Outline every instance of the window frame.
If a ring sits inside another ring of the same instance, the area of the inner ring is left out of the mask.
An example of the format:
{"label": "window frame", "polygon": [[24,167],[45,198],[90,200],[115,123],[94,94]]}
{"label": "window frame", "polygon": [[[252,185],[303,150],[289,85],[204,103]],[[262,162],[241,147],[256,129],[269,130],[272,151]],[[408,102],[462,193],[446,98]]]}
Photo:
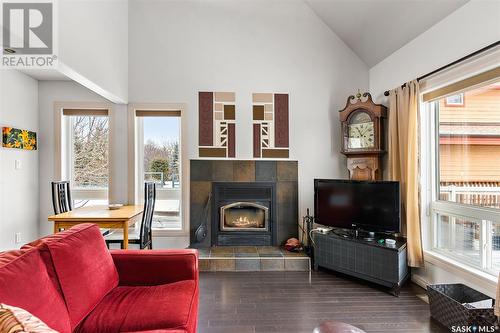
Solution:
{"label": "window frame", "polygon": [[[421,137],[428,140],[421,140],[421,149],[422,166],[427,166],[421,169],[421,184],[424,189],[422,196],[424,204],[421,208],[421,214],[423,221],[422,228],[424,251],[432,255],[436,254],[445,258],[449,258],[451,262],[456,262],[472,271],[476,270],[491,277],[497,276],[498,272],[490,268],[492,261],[492,246],[491,238],[492,232],[491,227],[493,223],[500,223],[500,209],[463,204],[439,199],[440,188],[439,129],[439,109],[437,100],[424,102],[421,94],[420,107]],[[445,215],[454,218],[466,219],[480,224],[480,236],[479,240],[480,264],[478,265],[460,256],[438,248],[438,235],[439,215]],[[466,90],[476,89],[471,87]]]}
{"label": "window frame", "polygon": [[500,46],[493,48],[475,55],[466,60],[448,67],[419,80],[420,92],[420,171],[420,206],[423,250],[426,269],[415,269],[412,275],[412,279],[421,286],[425,286],[430,283],[437,283],[444,275],[448,278],[454,276],[460,280],[475,284],[479,289],[489,295],[494,297],[498,282],[498,276],[459,262],[451,257],[442,255],[432,249],[435,232],[431,221],[432,209],[446,208],[442,206],[432,208],[433,196],[435,192],[436,180],[432,171],[435,163],[435,140],[433,136],[435,132],[434,126],[433,115],[426,111],[424,100],[425,95],[452,84],[496,68],[500,65]]}
{"label": "window frame", "polygon": [[153,236],[166,237],[189,237],[189,162],[187,144],[187,135],[188,131],[186,118],[187,116],[187,104],[183,103],[134,103],[128,105],[128,202],[136,204],[140,203],[137,172],[139,168],[138,163],[143,163],[138,157],[137,148],[138,136],[144,134],[136,127],[136,111],[160,112],[171,111],[180,111],[179,122],[180,120],[180,136],[179,149],[181,158],[180,161],[180,179],[181,185],[180,189],[181,193],[181,204],[180,209],[181,229],[177,230],[167,230],[153,229]]}
{"label": "window frame", "polygon": [[72,144],[64,139],[70,134],[70,120],[68,116],[63,115],[64,110],[103,110],[107,111],[108,123],[108,185],[107,189],[99,189],[87,190],[77,189],[72,186],[71,188],[73,199],[84,200],[107,200],[111,203],[116,199],[112,196],[113,178],[112,168],[113,152],[113,125],[114,118],[113,105],[109,103],[97,102],[54,102],[55,143],[54,158],[55,163],[54,176],[55,180],[70,180],[72,183],[71,166],[68,167],[66,161],[71,155],[70,151]]}

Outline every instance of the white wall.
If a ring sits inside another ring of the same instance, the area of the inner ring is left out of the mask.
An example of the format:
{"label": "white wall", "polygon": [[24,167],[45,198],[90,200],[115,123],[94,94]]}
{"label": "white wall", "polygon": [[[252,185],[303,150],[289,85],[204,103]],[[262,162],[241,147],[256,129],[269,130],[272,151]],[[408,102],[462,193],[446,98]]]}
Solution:
{"label": "white wall", "polygon": [[[38,216],[39,212],[38,195],[38,182],[39,152],[5,148],[0,147],[0,251],[19,247],[26,242],[36,238],[38,234]],[[0,126],[14,127],[39,132],[38,121],[38,94],[37,81],[26,75],[14,70],[0,70]],[[21,233],[21,244],[15,244],[15,233]],[[15,169],[15,160],[20,160],[21,169]],[[38,139],[39,146],[44,144],[43,140]]]}
{"label": "white wall", "polygon": [[395,87],[448,64],[484,47],[500,40],[500,1],[472,0],[457,10],[379,63],[370,69],[370,90],[374,98],[380,101],[386,101],[383,95],[384,91]]}
{"label": "white wall", "polygon": [[[43,236],[52,233],[52,223],[47,222],[47,217],[53,214],[51,196],[50,181],[55,180],[55,132],[54,102],[110,102],[75,82],[65,81],[39,81],[38,101],[40,116],[40,141],[44,143],[40,145],[40,182],[39,186],[40,190],[39,202],[40,208],[40,235]],[[127,114],[127,109],[125,105],[113,105],[112,115],[110,117],[110,124],[113,128],[110,139],[110,143],[113,147],[113,152],[110,172],[113,176],[113,185],[109,192],[110,201],[127,203],[127,148],[126,144]]]}
{"label": "white wall", "polygon": [[123,104],[115,104],[114,103],[110,120],[110,126],[112,130],[110,134],[110,146],[112,149],[112,153],[110,156],[111,162],[110,169],[110,173],[113,178],[109,191],[109,199],[110,203],[120,203],[124,204],[128,203],[128,151],[127,138],[128,128],[127,105]]}
{"label": "white wall", "polygon": [[57,2],[58,14],[58,49],[57,54],[62,65],[60,70],[73,79],[113,101],[119,103],[126,103],[128,98],[128,0],[61,0]]}
{"label": "white wall", "polygon": [[197,158],[198,129],[198,91],[236,91],[236,154],[239,159],[252,159],[252,104],[251,93],[256,92],[286,92],[290,94],[290,158],[299,160],[299,186],[300,216],[304,215],[306,207],[313,207],[313,177],[347,177],[345,158],[340,153],[340,125],[338,119],[338,110],[344,107],[347,96],[368,87],[368,73],[366,65],[301,1],[141,1],[131,0],[129,7],[129,102],[188,102],[188,121],[190,128],[187,154],[191,158]]}
{"label": "white wall", "polygon": [[[387,105],[387,99],[382,95],[385,90],[392,89],[405,82],[416,78],[461,58],[488,45],[500,40],[500,2],[494,1],[472,0],[466,4],[370,69],[370,90],[375,99]],[[422,269],[413,269],[412,274],[412,279],[420,284],[460,282],[473,286],[491,296],[495,296],[495,279],[481,277],[477,274],[466,273],[463,268],[447,265],[439,260],[432,260],[426,256],[426,267]],[[423,215],[424,231],[428,228],[427,216]]]}

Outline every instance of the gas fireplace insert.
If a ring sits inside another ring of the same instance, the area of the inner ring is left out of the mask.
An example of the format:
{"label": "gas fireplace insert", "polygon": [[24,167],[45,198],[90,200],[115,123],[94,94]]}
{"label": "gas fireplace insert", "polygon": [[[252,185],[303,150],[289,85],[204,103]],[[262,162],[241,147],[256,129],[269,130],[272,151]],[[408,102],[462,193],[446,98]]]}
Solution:
{"label": "gas fireplace insert", "polygon": [[268,226],[269,214],[268,215],[269,208],[263,205],[253,202],[236,202],[220,207],[220,231],[257,231],[268,230]]}
{"label": "gas fireplace insert", "polygon": [[276,245],[276,228],[275,224],[276,200],[276,184],[272,182],[214,182],[212,189],[212,217],[211,240],[212,246],[246,246],[253,245],[257,246]]}

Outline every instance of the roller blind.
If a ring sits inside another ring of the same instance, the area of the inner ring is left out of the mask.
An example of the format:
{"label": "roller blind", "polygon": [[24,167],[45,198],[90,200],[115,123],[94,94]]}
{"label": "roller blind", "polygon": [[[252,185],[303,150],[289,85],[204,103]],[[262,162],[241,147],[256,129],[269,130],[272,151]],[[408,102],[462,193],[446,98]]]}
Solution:
{"label": "roller blind", "polygon": [[180,117],[181,115],[181,111],[179,110],[136,110],[136,116],[139,117]]}
{"label": "roller blind", "polygon": [[106,109],[63,109],[63,115],[66,116],[108,116],[108,110]]}
{"label": "roller blind", "polygon": [[427,102],[458,93],[471,88],[478,88],[484,85],[486,85],[495,81],[500,80],[500,66],[495,68],[494,68],[459,81],[450,84],[440,88],[433,90],[423,94],[423,101]]}

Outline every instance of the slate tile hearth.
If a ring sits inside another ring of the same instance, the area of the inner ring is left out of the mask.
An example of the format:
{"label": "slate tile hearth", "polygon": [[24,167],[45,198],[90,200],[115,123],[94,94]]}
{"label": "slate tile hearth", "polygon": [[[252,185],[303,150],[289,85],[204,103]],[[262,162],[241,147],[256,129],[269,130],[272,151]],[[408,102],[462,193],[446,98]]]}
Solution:
{"label": "slate tile hearth", "polygon": [[284,258],[263,258],[265,257],[261,258],[261,271],[284,271],[285,269]]}
{"label": "slate tile hearth", "polygon": [[310,259],[302,252],[289,252],[278,247],[264,246],[262,247],[248,246],[233,247],[226,246],[222,247],[214,247],[199,250],[199,266],[201,271],[310,271]]}
{"label": "slate tile hearth", "polygon": [[198,249],[200,258],[207,258],[230,257],[234,258],[237,257],[276,257],[278,258],[291,257],[308,258],[304,252],[290,252],[283,249],[279,247],[267,246],[241,246],[237,247],[225,246],[215,247],[202,249]]}
{"label": "slate tile hearth", "polygon": [[255,259],[256,258],[248,258],[245,260],[235,260],[235,271],[260,271],[261,269],[261,263],[259,258]]}
{"label": "slate tile hearth", "polygon": [[256,254],[258,253],[257,248],[258,247],[250,246],[242,246],[240,247],[235,247],[234,250],[235,254],[247,254],[251,253]]}

